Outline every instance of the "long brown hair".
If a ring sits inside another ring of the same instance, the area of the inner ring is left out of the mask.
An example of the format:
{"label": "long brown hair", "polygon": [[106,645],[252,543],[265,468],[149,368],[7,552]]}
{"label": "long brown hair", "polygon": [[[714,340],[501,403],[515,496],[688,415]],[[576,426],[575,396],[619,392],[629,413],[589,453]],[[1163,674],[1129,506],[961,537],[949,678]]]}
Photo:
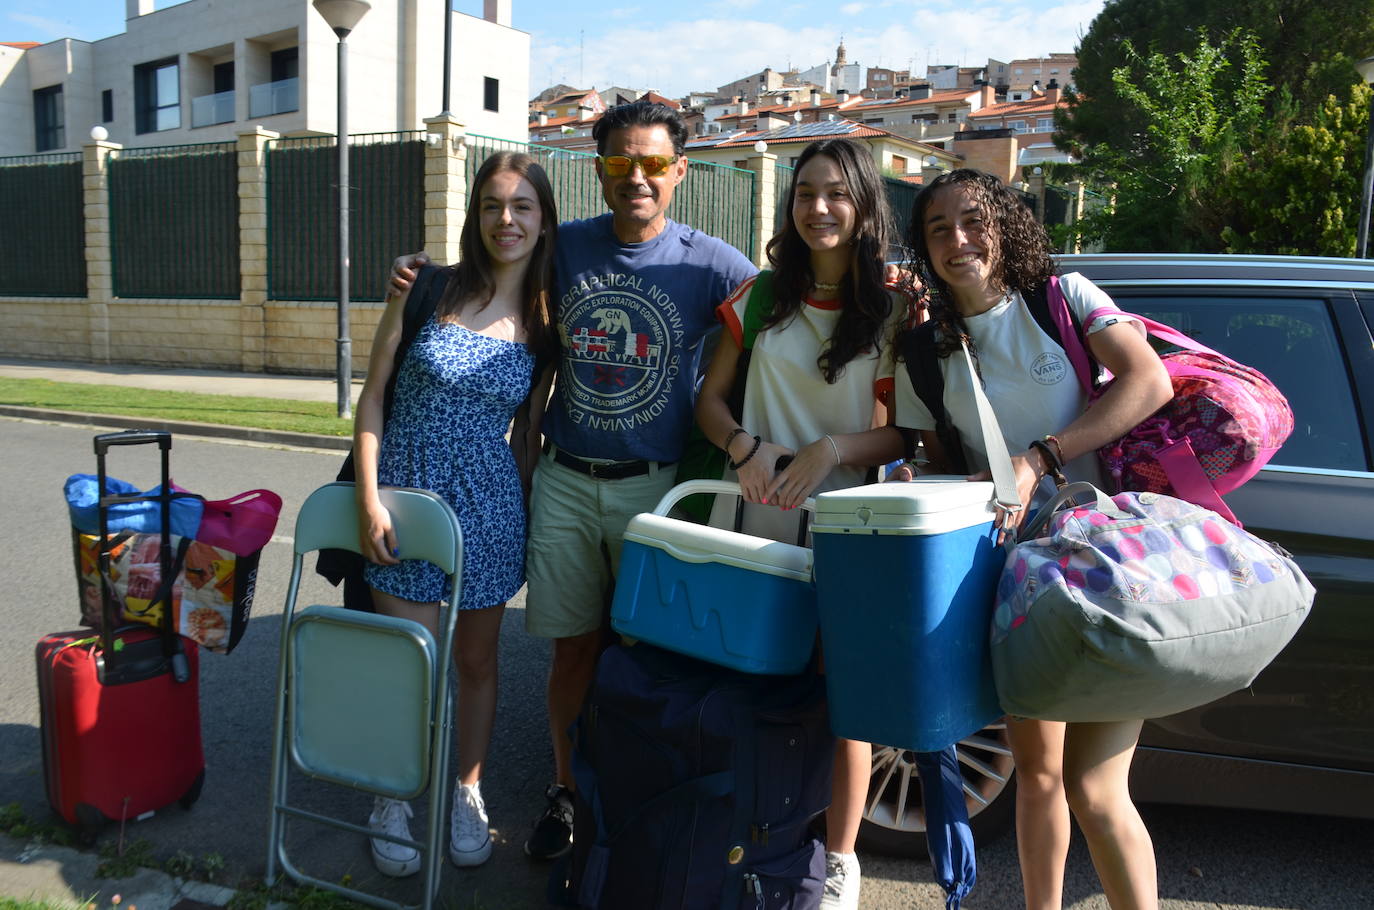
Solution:
{"label": "long brown hair", "polygon": [[782,227],[767,244],[767,257],[774,270],[774,307],[764,327],[781,324],[797,313],[815,281],[808,247],[797,230],[792,211],[797,189],[797,179],[806,163],[820,154],[832,159],[839,168],[855,208],[855,222],[850,244],[848,268],[840,283],[841,314],[832,335],[818,358],[818,365],[827,383],[835,383],[846,364],[864,351],[876,348],[891,306],[884,279],[884,256],[895,233],[882,179],[867,148],[846,138],[820,140],[807,146],[796,163],[784,210]]}
{"label": "long brown hair", "polygon": [[937,193],[946,188],[967,188],[980,207],[991,229],[988,233],[988,254],[992,260],[994,277],[1001,290],[1025,293],[1044,285],[1055,271],[1048,234],[1028,206],[997,177],[974,169],[964,168],[947,172],[924,186],[914,202],[908,240],[913,259],[911,270],[919,274],[930,293],[929,311],[942,336],[936,350],[942,358],[958,350],[962,339],[976,353],[963,320],[956,308],[949,288],[934,270],[925,238],[925,216]]}
{"label": "long brown hair", "polygon": [[490,259],[481,237],[480,210],[482,190],[493,174],[509,170],[527,180],[535,191],[541,214],[541,232],[531,256],[523,281],[521,319],[530,352],[540,359],[553,357],[556,351],[550,316],[549,298],[554,281],[554,264],[558,219],[552,188],[545,170],[528,154],[499,150],[486,158],[469,187],[469,199],[460,239],[460,262],[448,268],[449,280],[436,308],[437,317],[457,315],[468,302],[476,302],[478,312],[490,304],[495,292],[495,282]]}

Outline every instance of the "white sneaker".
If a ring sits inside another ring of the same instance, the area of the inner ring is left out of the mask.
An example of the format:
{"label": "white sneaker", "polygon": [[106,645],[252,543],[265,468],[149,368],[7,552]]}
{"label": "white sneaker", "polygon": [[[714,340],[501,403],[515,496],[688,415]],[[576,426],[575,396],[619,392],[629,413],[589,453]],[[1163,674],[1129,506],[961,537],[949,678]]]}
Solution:
{"label": "white sneaker", "polygon": [[488,818],[480,791],[480,782],[469,787],[460,783],[455,783],[451,823],[449,854],[452,862],[459,867],[475,866],[484,863],[491,856],[492,846]]}
{"label": "white sneaker", "polygon": [[841,853],[826,852],[826,878],[820,906],[823,910],[858,910],[860,889],[860,866],[856,853]]}
{"label": "white sneaker", "polygon": [[[393,877],[403,877],[411,875],[419,870],[421,863],[419,851],[413,847],[374,837],[369,839],[374,863],[382,874]],[[414,815],[407,802],[377,796],[374,800],[374,807],[368,821],[368,827],[375,832],[411,839],[408,821]]]}

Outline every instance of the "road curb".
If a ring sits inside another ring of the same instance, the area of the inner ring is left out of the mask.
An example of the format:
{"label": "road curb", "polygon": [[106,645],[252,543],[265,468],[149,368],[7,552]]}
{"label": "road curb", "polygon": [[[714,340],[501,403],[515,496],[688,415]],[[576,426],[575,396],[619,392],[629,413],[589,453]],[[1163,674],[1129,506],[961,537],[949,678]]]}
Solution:
{"label": "road curb", "polygon": [[235,439],[263,443],[347,451],[352,445],[351,437],[330,436],[188,421],[173,421],[150,418],[66,411],[10,405],[0,405],[0,416],[6,416],[121,429],[132,428],[162,430],[179,435]]}

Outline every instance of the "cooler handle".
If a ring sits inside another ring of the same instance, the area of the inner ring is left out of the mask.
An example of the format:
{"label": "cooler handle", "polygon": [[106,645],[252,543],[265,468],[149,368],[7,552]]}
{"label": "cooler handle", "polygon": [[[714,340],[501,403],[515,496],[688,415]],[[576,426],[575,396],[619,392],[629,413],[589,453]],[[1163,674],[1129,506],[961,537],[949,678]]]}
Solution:
{"label": "cooler handle", "polygon": [[[667,516],[672,507],[688,496],[700,493],[740,496],[739,485],[734,481],[708,480],[691,480],[675,486],[666,493],[655,507],[652,514],[660,516]],[[814,498],[806,498],[801,507],[814,513],[815,503]]]}

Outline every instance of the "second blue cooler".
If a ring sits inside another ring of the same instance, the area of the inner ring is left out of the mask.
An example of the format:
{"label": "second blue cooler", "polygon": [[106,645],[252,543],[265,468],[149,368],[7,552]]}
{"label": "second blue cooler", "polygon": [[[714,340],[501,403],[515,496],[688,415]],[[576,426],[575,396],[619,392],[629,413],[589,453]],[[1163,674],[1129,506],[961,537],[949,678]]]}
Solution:
{"label": "second blue cooler", "polygon": [[768,674],[797,674],[806,669],[815,647],[817,624],[810,549],[668,517],[673,503],[697,491],[739,495],[736,484],[714,481],[692,481],[673,488],[652,513],[642,513],[630,520],[625,534],[611,610],[612,627],[621,634],[683,654],[745,672]]}
{"label": "second blue cooler", "polygon": [[945,477],[859,487],[818,495],[812,529],[814,569],[832,728],[838,736],[919,751],[937,751],[968,736],[1001,717],[988,654],[989,620],[1006,552],[996,544],[992,484]]}

